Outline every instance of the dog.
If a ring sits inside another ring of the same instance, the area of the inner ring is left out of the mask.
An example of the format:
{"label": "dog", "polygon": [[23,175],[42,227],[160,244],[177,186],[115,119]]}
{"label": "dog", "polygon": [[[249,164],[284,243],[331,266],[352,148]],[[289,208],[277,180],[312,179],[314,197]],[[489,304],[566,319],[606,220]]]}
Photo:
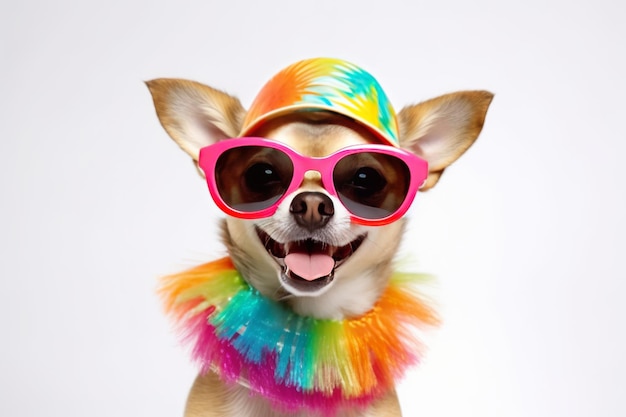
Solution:
{"label": "dog", "polygon": [[[290,65],[265,85],[247,112],[237,98],[197,82],[179,79],[157,79],[147,82],[161,124],[174,141],[191,157],[208,183],[214,202],[227,214],[222,223],[222,239],[237,271],[254,291],[299,316],[334,321],[362,317],[376,307],[393,273],[393,261],[405,229],[405,214],[417,190],[425,191],[435,186],[445,169],[470,147],[482,129],[493,95],[486,91],[460,91],[405,107],[396,115],[379,83],[368,72],[346,61],[318,57]],[[400,404],[392,385],[357,406],[341,404],[329,412],[304,407],[280,408],[262,395],[254,395],[248,382],[226,381],[213,367],[199,374],[189,394],[185,412],[186,417],[306,417],[332,414],[351,417],[401,417]]]}

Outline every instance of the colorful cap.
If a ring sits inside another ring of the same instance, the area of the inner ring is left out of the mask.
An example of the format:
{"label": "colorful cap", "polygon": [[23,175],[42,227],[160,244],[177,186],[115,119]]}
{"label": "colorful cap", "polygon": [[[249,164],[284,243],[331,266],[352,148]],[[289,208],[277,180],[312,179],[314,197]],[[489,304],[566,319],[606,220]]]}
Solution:
{"label": "colorful cap", "polygon": [[373,76],[358,66],[342,60],[329,58],[314,58],[297,62],[280,71],[264,86],[254,100],[245,118],[241,135],[244,136],[268,119],[293,112],[311,110],[326,110],[352,118],[367,127],[385,143],[398,147],[399,143],[398,125],[395,112],[382,88]]}

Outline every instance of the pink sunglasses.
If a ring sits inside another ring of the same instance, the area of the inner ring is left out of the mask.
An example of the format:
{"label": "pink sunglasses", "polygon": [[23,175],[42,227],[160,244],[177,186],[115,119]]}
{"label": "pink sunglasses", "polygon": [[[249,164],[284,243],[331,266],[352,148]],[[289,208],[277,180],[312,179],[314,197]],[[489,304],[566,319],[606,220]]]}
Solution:
{"label": "pink sunglasses", "polygon": [[310,157],[302,155],[282,143],[263,138],[247,137],[221,141],[200,150],[199,166],[205,173],[209,190],[218,207],[227,214],[238,218],[255,219],[273,216],[283,199],[301,186],[306,172],[315,171],[321,175],[322,184],[329,193],[338,198],[351,215],[351,221],[358,224],[374,226],[389,224],[404,215],[410,206],[419,188],[428,176],[428,162],[404,150],[390,146],[373,144],[350,146],[324,157]]}

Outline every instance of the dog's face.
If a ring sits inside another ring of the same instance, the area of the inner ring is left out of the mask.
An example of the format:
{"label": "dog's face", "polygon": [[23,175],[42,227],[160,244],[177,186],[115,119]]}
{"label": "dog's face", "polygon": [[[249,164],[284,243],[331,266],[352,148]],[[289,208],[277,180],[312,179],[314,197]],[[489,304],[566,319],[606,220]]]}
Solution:
{"label": "dog's face", "polygon": [[[335,317],[362,313],[370,308],[381,292],[389,275],[390,262],[400,240],[402,221],[383,226],[362,226],[350,222],[350,214],[340,201],[324,188],[319,173],[309,170],[298,189],[284,199],[273,216],[256,220],[245,220],[229,217],[226,221],[231,250],[238,254],[236,258],[252,285],[264,293],[287,299],[298,313]],[[346,118],[328,113],[302,113],[294,116],[279,118],[263,126],[255,135],[275,140],[288,145],[301,154],[314,157],[326,156],[348,146],[377,142],[376,138],[364,128]],[[392,171],[384,172],[385,166],[378,161],[371,161],[380,171],[380,175],[389,176],[388,181],[393,184]],[[239,161],[243,169],[249,165],[245,161]]]}
{"label": "dog's face", "polygon": [[[307,171],[298,187],[283,198],[272,216],[255,219],[242,219],[228,215],[223,226],[223,238],[237,267],[250,284],[265,295],[289,303],[296,312],[320,318],[340,318],[360,315],[371,309],[385,287],[391,272],[391,263],[401,240],[404,227],[404,219],[380,226],[367,226],[353,222],[349,211],[340,200],[325,188],[319,172]],[[398,115],[402,146],[429,161],[429,173],[422,189],[428,189],[435,185],[444,169],[464,152],[478,136],[492,95],[485,92],[461,92],[440,97],[418,105],[406,108]],[[236,99],[214,89],[190,81],[161,79],[148,82],[161,122],[170,135],[197,162],[200,149],[215,142],[238,136],[245,111]],[[299,154],[311,157],[323,157],[349,146],[379,143],[377,136],[358,122],[331,112],[298,112],[273,118],[246,135],[271,139],[287,145]],[[241,152],[221,162],[227,174],[221,175],[223,188],[237,188],[242,182],[250,187],[261,187],[281,172],[268,164],[268,157],[256,151]],[[388,160],[371,155],[358,160],[367,181],[384,181],[387,196],[395,196],[401,192],[397,189],[404,179]]]}

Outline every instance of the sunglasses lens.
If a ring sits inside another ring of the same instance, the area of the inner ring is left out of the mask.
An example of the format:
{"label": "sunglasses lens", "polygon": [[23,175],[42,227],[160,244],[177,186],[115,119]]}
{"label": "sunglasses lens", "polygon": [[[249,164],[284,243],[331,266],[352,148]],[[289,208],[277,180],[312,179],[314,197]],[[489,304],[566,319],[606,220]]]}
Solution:
{"label": "sunglasses lens", "polygon": [[333,172],[334,185],[339,198],[345,207],[355,215],[367,219],[382,219],[394,213],[400,208],[408,193],[410,178],[410,171],[406,163],[396,156],[373,152],[362,152],[345,156],[336,165]]}
{"label": "sunglasses lens", "polygon": [[286,154],[279,150],[263,146],[244,146],[226,150],[217,160],[215,168],[216,185],[221,198],[229,207],[242,212],[253,212],[269,208],[273,205],[283,196],[291,181],[293,174],[293,165],[290,158]]}

